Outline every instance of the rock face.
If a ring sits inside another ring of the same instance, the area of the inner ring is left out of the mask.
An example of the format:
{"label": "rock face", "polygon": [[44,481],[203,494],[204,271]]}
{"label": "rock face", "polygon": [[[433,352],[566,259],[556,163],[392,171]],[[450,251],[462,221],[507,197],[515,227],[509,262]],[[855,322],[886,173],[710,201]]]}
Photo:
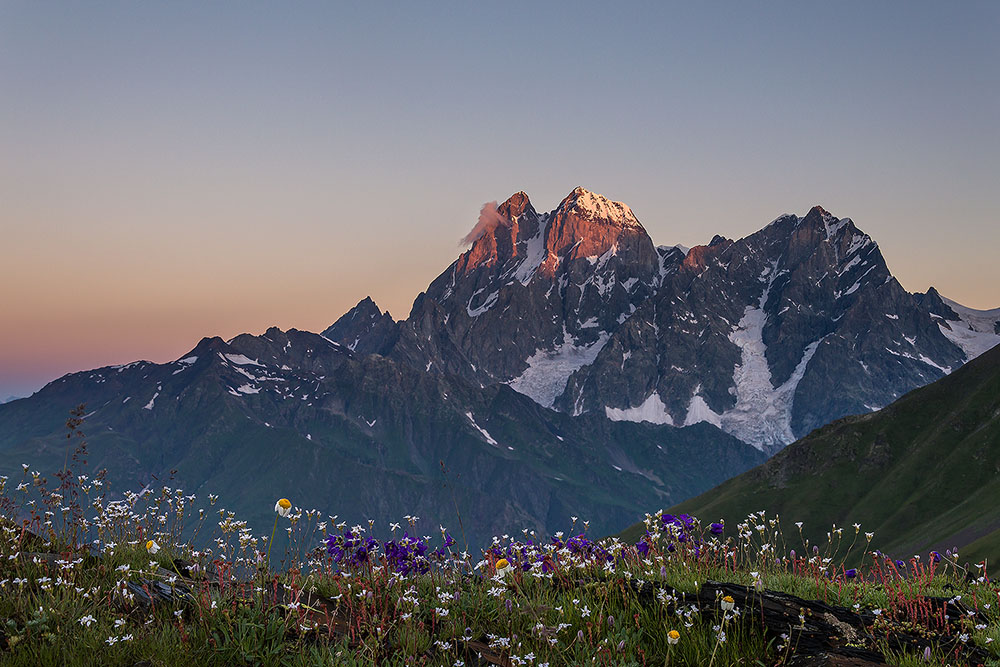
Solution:
{"label": "rock face", "polygon": [[[937,379],[1000,342],[1000,311],[975,311],[943,298],[933,288],[926,294],[908,294],[891,274],[876,243],[848,218],[837,218],[817,205],[803,217],[784,214],[756,233],[735,241],[716,235],[708,245],[691,248],[655,246],[628,206],[577,187],[550,213],[538,214],[522,191],[498,206],[499,223],[484,233],[415,300],[410,316],[396,325],[395,340],[383,330],[357,344],[427,372],[453,374],[483,386],[503,382],[541,404],[572,414],[599,413],[616,420],[682,425],[707,421],[768,453],[841,416],[876,410],[912,389]],[[350,346],[350,337],[336,333],[333,339]]]}

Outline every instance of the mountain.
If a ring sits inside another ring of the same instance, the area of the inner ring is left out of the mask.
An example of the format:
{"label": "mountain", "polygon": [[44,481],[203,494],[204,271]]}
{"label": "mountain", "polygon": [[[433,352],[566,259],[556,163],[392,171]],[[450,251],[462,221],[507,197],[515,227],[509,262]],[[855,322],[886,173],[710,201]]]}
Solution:
{"label": "mountain", "polygon": [[488,229],[415,300],[409,317],[399,325],[399,337],[388,356],[422,369],[453,374],[482,385],[505,383],[546,407],[551,407],[573,371],[592,361],[612,331],[654,293],[661,280],[661,256],[629,207],[577,187],[551,212],[538,215],[524,192],[518,192],[497,208],[498,224]]}
{"label": "mountain", "polygon": [[377,352],[427,372],[452,374],[482,386],[503,383],[544,405],[573,415],[601,413],[613,420],[682,425],[707,421],[768,453],[841,416],[874,411],[909,391],[939,378],[1000,342],[1000,311],[973,311],[941,297],[933,288],[926,294],[908,294],[891,274],[877,244],[848,218],[838,218],[817,205],[802,217],[785,214],[753,234],[736,241],[717,236],[707,245],[692,248],[656,246],[629,207],[577,187],[550,213],[538,214],[522,191],[496,208],[496,221],[415,300],[410,316],[391,329],[387,322],[367,335],[363,330],[334,331],[343,321],[375,321],[370,299],[361,303],[324,334],[333,340]]}
{"label": "mountain", "polygon": [[[959,546],[963,561],[996,560],[1000,545],[1000,393],[1000,347],[995,347],[946,377],[910,393],[878,412],[841,419],[788,446],[766,463],[674,507],[673,512],[687,512],[711,522],[724,517],[732,527],[751,512],[764,509],[790,522],[803,521],[806,536],[821,540],[832,524],[845,527],[845,537],[853,523],[861,523],[862,530],[875,532],[873,547],[901,557]],[[626,533],[629,538],[642,533],[638,525]]]}
{"label": "mountain", "polygon": [[876,243],[851,221],[815,207],[802,217],[787,214],[739,241],[716,236],[702,247],[656,246],[629,206],[577,187],[550,212],[539,214],[522,191],[495,207],[486,206],[464,252],[416,298],[408,318],[398,321],[367,297],[320,334],[271,328],[262,335],[204,339],[191,353],[168,365],[142,362],[65,376],[24,400],[0,406],[0,472],[18,473],[19,464],[66,460],[60,429],[70,408],[86,402],[92,462],[134,489],[171,474],[190,491],[218,493],[249,519],[267,522],[275,495],[300,495],[299,504],[330,509],[354,521],[418,514],[444,523],[459,510],[472,539],[517,528],[560,529],[570,514],[591,519],[593,530],[609,532],[648,508],[676,503],[759,463],[792,440],[844,415],[868,413],[953,371],[1000,341],[1000,310],[975,312],[934,291],[911,295],[892,276]]}
{"label": "mountain", "polygon": [[[577,418],[549,410],[500,383],[483,388],[452,376],[428,373],[379,355],[363,354],[313,333],[272,328],[260,336],[242,335],[230,341],[206,337],[186,356],[167,364],[140,362],[68,375],[47,385],[31,398],[0,406],[0,473],[19,479],[21,462],[41,471],[63,465],[66,448],[63,426],[70,408],[85,402],[90,469],[108,468],[113,489],[138,491],[150,482],[179,486],[189,493],[220,495],[224,504],[261,531],[268,527],[275,497],[286,496],[299,506],[319,508],[353,523],[373,518],[381,525],[409,514],[447,525],[459,537],[459,511],[469,543],[477,546],[494,535],[524,527],[548,532],[566,528],[571,514],[590,520],[592,531],[607,533],[653,503],[674,503],[763,461],[761,453],[707,424],[682,429],[646,424],[615,423],[598,414]],[[336,331],[374,331],[385,319],[374,305],[364,305],[370,316],[342,321]]]}

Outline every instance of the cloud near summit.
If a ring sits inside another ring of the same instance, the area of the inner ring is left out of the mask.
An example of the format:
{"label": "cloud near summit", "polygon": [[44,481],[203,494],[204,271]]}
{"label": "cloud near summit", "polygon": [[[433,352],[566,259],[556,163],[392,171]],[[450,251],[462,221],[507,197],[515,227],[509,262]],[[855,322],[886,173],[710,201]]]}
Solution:
{"label": "cloud near summit", "polygon": [[483,204],[481,208],[478,220],[476,224],[469,233],[460,240],[459,244],[463,246],[469,245],[473,243],[484,234],[494,229],[499,225],[507,225],[507,220],[497,212],[498,202],[494,201],[490,201]]}

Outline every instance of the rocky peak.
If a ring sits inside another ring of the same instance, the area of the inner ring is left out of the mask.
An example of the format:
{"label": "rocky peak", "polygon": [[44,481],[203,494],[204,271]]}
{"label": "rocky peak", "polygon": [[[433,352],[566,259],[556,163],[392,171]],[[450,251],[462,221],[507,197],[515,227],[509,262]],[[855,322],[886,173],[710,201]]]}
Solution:
{"label": "rocky peak", "polygon": [[799,227],[813,231],[823,238],[831,239],[838,235],[838,232],[848,227],[853,228],[853,221],[849,218],[839,219],[821,206],[817,205],[812,207],[806,215],[801,221]]}
{"label": "rocky peak", "polygon": [[469,249],[461,255],[458,261],[457,269],[460,275],[465,275],[483,266],[498,269],[504,266],[511,260],[523,257],[527,250],[528,241],[539,234],[540,217],[532,206],[526,193],[519,191],[500,204],[495,211],[484,210],[480,217],[480,224],[485,224],[485,228]]}
{"label": "rocky peak", "polygon": [[537,214],[531,203],[527,194],[519,190],[498,206],[497,211],[502,217],[512,221],[523,216],[537,217]]}
{"label": "rocky peak", "polygon": [[380,353],[395,341],[398,327],[389,312],[383,313],[371,297],[366,297],[322,333],[323,337],[363,354],[372,353]]}
{"label": "rocky peak", "polygon": [[620,252],[627,254],[629,262],[651,270],[657,270],[658,258],[652,241],[629,207],[621,202],[616,202],[578,186],[565,198],[551,215],[551,219],[545,231],[546,258],[541,268],[545,274],[554,275],[564,266],[578,259],[586,258],[593,264],[607,253],[616,254]]}
{"label": "rocky peak", "polygon": [[582,187],[578,186],[560,203],[556,210],[555,215],[573,215],[586,220],[623,227],[637,227],[641,230],[642,226],[629,207],[624,203],[610,200],[602,195],[589,191]]}

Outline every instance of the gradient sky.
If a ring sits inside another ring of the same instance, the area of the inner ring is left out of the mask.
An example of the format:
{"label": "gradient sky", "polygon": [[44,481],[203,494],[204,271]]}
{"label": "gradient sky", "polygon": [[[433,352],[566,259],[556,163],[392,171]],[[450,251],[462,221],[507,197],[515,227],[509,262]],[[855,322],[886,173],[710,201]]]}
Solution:
{"label": "gradient sky", "polygon": [[657,244],[704,244],[716,233],[736,238],[750,234],[783,212],[805,213],[814,203],[853,220],[878,241],[891,269],[907,289],[920,292],[931,286],[971,307],[1000,307],[1000,227],[995,199],[1000,175],[1000,3],[845,2],[589,4],[497,3],[47,3],[0,1],[0,396],[29,393],[63,373],[143,358],[161,362],[179,357],[205,336],[259,333],[270,325],[320,331],[367,294],[398,317],[406,316],[413,298],[454,259],[482,204],[525,189],[538,210],[549,210],[577,184],[629,204]]}

